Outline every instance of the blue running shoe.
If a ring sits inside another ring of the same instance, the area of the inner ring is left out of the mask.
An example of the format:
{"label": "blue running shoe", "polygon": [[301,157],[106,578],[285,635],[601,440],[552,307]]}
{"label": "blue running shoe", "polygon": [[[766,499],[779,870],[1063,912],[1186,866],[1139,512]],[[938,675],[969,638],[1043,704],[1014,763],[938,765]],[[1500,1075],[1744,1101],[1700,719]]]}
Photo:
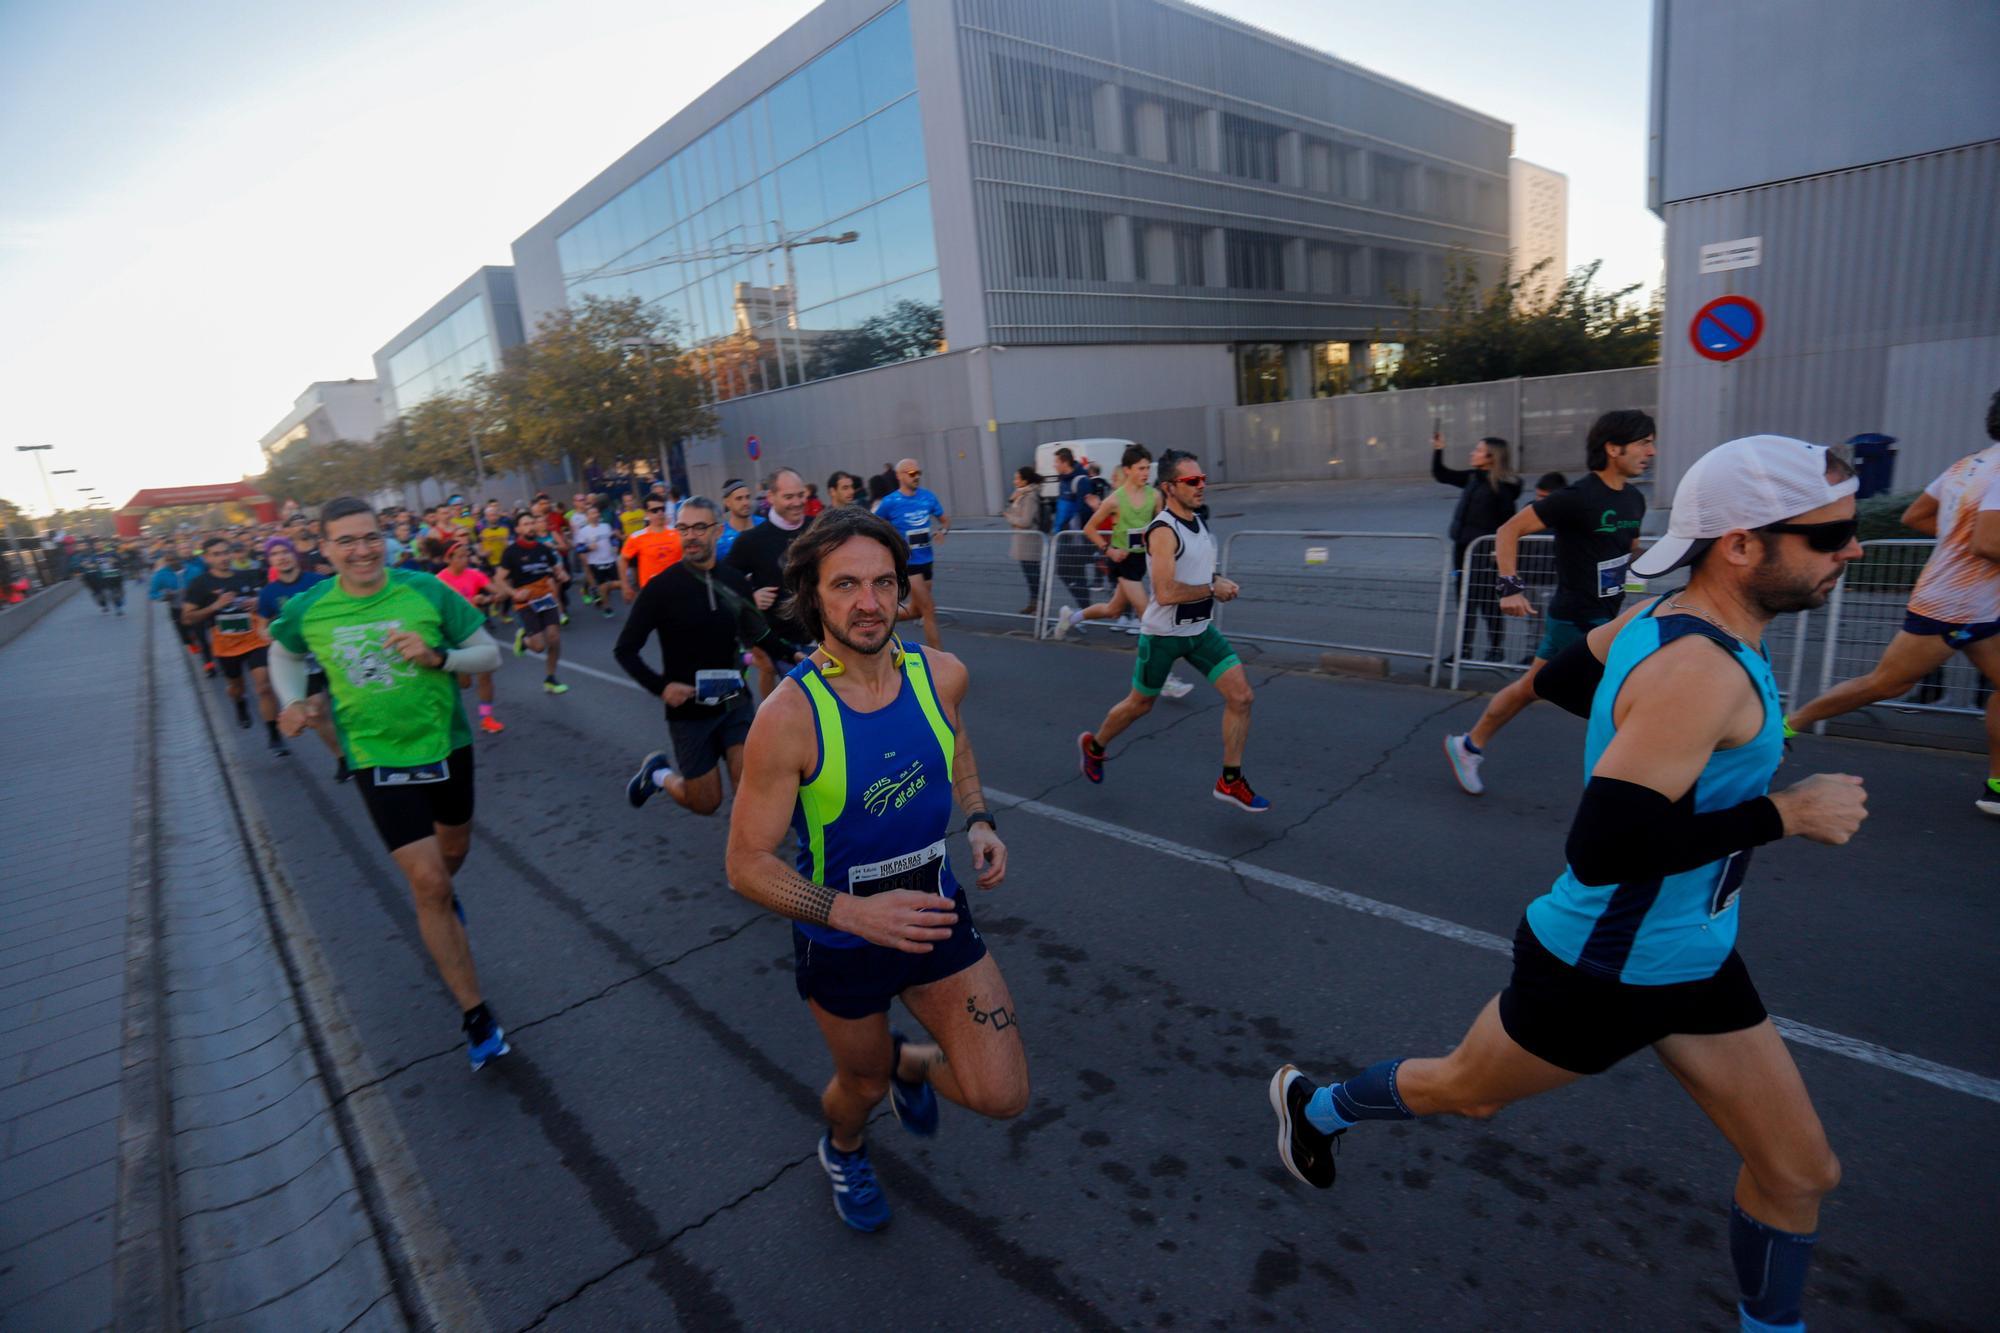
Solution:
{"label": "blue running shoe", "polygon": [[893,1113],[905,1130],[920,1137],[930,1137],[936,1134],[939,1121],[939,1100],[934,1089],[927,1079],[909,1083],[895,1076],[895,1072],[900,1066],[900,1057],[907,1040],[903,1033],[891,1028],[892,1064],[890,1097]]}
{"label": "blue running shoe", "polygon": [[670,769],[670,756],[664,751],[657,750],[645,756],[637,770],[628,781],[626,791],[628,802],[635,809],[643,806],[659,788],[654,779],[654,774],[661,769]]}
{"label": "blue running shoe", "polygon": [[818,1146],[819,1161],[832,1182],[834,1203],[841,1220],[852,1229],[866,1233],[876,1232],[888,1223],[892,1212],[875,1179],[865,1145],[851,1153],[843,1153],[833,1147],[829,1133],[823,1134]]}
{"label": "blue running shoe", "polygon": [[504,1031],[483,1004],[468,1014],[461,1027],[467,1037],[470,1068],[476,1072],[489,1061],[510,1054],[511,1048],[506,1040]]}

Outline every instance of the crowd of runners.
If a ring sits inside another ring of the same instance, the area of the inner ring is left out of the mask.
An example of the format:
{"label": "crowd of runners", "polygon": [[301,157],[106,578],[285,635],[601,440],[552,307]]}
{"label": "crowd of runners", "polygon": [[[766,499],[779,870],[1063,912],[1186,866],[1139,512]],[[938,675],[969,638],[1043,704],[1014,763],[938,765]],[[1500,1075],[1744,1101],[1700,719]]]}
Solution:
{"label": "crowd of runners", "polygon": [[[972,676],[940,643],[932,581],[951,522],[912,459],[871,481],[837,472],[825,499],[789,468],[710,496],[539,497],[515,513],[456,501],[421,514],[387,513],[348,497],[266,529],[209,533],[156,551],[149,591],[249,729],[252,697],[274,755],[309,729],[329,748],[408,883],[425,943],[459,1012],[472,1069],[510,1051],[481,987],[454,884],[473,845],[475,738],[460,692],[474,691],[479,731],[499,733],[492,678],[506,648],[542,657],[544,691],[561,694],[562,631],[572,614],[625,612],[613,658],[663,709],[664,735],[626,782],[634,808],[664,791],[678,811],[714,816],[732,791],[723,875],[737,894],[793,923],[795,987],[829,1050],[819,1153],[840,1219],[860,1232],[882,1228],[891,1208],[869,1162],[864,1126],[885,1097],[908,1133],[937,1133],[940,1098],[987,1117],[1019,1115],[1030,1099],[1023,1029],[1000,965],[975,927],[966,887],[998,888],[1010,859],[974,758]],[[1443,746],[1460,787],[1475,795],[1497,731],[1537,698],[1588,719],[1585,783],[1551,889],[1528,905],[1515,937],[1513,975],[1447,1056],[1386,1060],[1324,1085],[1287,1063],[1268,1085],[1282,1166],[1309,1186],[1334,1184],[1337,1140],[1365,1121],[1445,1114],[1484,1117],[1652,1048],[1741,1156],[1729,1235],[1745,1329],[1796,1329],[1821,1203],[1840,1173],[1803,1082],[1736,949],[1738,908],[1754,849],[1787,837],[1844,844],[1868,815],[1860,778],[1822,772],[1773,792],[1779,762],[1801,727],[1906,689],[1955,651],[2000,684],[2000,442],[1971,454],[1932,482],[1905,521],[1939,540],[1878,670],[1784,714],[1763,639],[1776,616],[1823,606],[1848,564],[1860,558],[1853,469],[1827,448],[1773,435],[1729,441],[1704,453],[1680,481],[1666,537],[1640,553],[1641,478],[1655,455],[1654,422],[1642,411],[1604,415],[1581,444],[1585,474],[1514,513],[1505,441],[1481,442],[1455,522],[1496,534],[1490,590],[1506,616],[1536,611],[1518,564],[1522,536],[1553,534],[1556,578],[1530,668]],[[1140,629],[1129,689],[1077,742],[1081,774],[1095,784],[1117,769],[1115,741],[1153,708],[1183,660],[1221,695],[1222,756],[1211,796],[1246,814],[1270,809],[1243,774],[1254,694],[1214,608],[1257,593],[1218,576],[1199,458],[1132,447],[1103,495],[1055,520],[1083,528],[1106,560],[1106,598],[1063,610],[1058,634],[1132,613]],[[1040,527],[1039,476],[1023,468],[1007,518],[1018,531]],[[1988,702],[1991,772],[1975,808],[2000,816],[2000,705]],[[1628,581],[1690,571],[1677,594],[1628,597]],[[1156,802],[1196,798],[1146,774]],[[953,870],[952,835],[971,845],[965,879]],[[890,1025],[899,997],[922,1034]],[[1084,473],[1081,459],[1058,456],[1059,477]],[[1985,427],[2000,441],[2000,394]]]}

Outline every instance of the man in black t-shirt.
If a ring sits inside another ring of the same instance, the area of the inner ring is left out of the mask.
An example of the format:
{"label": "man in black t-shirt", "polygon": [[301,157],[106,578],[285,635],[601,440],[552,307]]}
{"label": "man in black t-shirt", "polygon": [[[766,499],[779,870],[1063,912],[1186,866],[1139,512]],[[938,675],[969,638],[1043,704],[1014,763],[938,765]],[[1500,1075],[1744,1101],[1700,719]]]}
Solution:
{"label": "man in black t-shirt", "polygon": [[[765,491],[770,510],[766,519],[736,537],[723,563],[747,576],[756,608],[767,615],[773,630],[790,644],[806,646],[813,638],[800,622],[774,609],[783,586],[783,572],[790,546],[808,521],[805,516],[806,482],[796,471],[782,467],[766,478]],[[776,687],[777,669],[762,650],[758,650],[760,697],[768,697]]]}
{"label": "man in black t-shirt", "polygon": [[1649,469],[1655,453],[1655,421],[1641,410],[1607,412],[1594,423],[1587,438],[1589,475],[1521,510],[1498,530],[1494,555],[1498,573],[1495,589],[1503,615],[1528,616],[1534,610],[1517,570],[1520,538],[1547,530],[1554,535],[1556,590],[1545,615],[1543,636],[1527,672],[1492,697],[1482,715],[1467,734],[1447,734],[1443,744],[1460,787],[1474,795],[1485,790],[1480,771],[1484,749],[1498,731],[1535,699],[1534,680],[1545,661],[1618,614],[1645,510],[1644,498],[1629,484]]}
{"label": "man in black t-shirt", "polygon": [[514,540],[505,548],[493,573],[493,581],[504,595],[510,596],[521,623],[514,640],[514,652],[518,657],[526,650],[546,654],[544,692],[554,695],[568,693],[568,687],[557,680],[556,671],[560,656],[561,631],[560,588],[570,580],[561,552],[542,541],[544,526],[541,517],[528,512],[519,516],[514,529]]}

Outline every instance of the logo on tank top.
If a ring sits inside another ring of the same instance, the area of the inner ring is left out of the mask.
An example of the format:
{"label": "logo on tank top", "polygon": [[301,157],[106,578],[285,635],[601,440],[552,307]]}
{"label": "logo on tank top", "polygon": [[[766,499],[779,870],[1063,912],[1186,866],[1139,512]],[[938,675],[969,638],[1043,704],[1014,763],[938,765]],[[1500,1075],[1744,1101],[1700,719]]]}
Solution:
{"label": "logo on tank top", "polygon": [[885,816],[892,809],[899,810],[927,786],[927,776],[923,771],[923,763],[918,759],[894,777],[884,777],[869,785],[862,793],[863,807],[878,817]]}

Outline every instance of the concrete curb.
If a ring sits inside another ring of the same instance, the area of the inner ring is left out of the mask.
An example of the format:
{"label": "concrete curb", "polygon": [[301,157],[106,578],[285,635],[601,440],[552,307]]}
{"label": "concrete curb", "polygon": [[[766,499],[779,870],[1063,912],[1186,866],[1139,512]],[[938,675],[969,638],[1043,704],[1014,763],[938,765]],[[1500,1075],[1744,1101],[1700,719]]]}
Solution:
{"label": "concrete curb", "polygon": [[165,1000],[157,871],[156,773],[154,726],[153,618],[149,615],[142,636],[136,724],[130,886],[126,936],[113,1301],[113,1326],[123,1331],[179,1327],[179,1249],[175,1202]]}
{"label": "concrete curb", "polygon": [[0,648],[15,640],[51,611],[77,593],[81,587],[79,580],[71,579],[43,590],[0,616]]}
{"label": "concrete curb", "polygon": [[334,1118],[395,1288],[404,1321],[413,1328],[485,1333],[491,1326],[473,1288],[464,1280],[456,1249],[442,1223],[421,1172],[403,1136],[390,1099],[347,1011],[333,972],[320,949],[307,909],[286,875],[240,759],[220,738],[226,734],[212,691],[204,690],[191,657],[187,669],[201,702],[202,715],[221,762],[228,800],[235,814],[282,964],[302,1015],[311,1056],[330,1097]]}

